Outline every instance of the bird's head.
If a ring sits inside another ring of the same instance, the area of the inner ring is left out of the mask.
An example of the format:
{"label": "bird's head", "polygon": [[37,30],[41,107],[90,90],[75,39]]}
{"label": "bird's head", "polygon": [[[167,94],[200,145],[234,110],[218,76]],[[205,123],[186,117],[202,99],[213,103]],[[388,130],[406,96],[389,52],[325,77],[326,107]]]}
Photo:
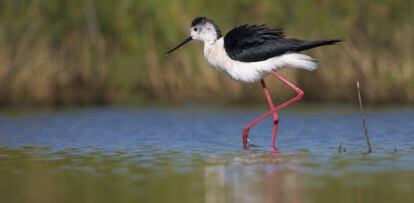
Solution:
{"label": "bird's head", "polygon": [[192,21],[191,26],[191,35],[192,39],[197,40],[199,40],[205,42],[213,42],[219,38],[221,37],[221,33],[217,25],[211,20],[206,17],[197,17]]}
{"label": "bird's head", "polygon": [[192,21],[190,30],[191,34],[190,36],[181,43],[166,53],[167,55],[171,53],[185,44],[189,42],[194,39],[195,40],[199,40],[204,42],[205,43],[212,43],[222,36],[220,31],[218,27],[213,21],[206,17],[197,17]]}

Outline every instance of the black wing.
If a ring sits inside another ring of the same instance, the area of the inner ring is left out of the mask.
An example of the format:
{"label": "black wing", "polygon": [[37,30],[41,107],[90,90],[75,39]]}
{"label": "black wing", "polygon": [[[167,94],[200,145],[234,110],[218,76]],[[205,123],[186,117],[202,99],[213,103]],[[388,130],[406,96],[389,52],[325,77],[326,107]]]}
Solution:
{"label": "black wing", "polygon": [[333,44],[342,40],[325,40],[309,41],[290,38],[285,38],[282,29],[278,28],[269,28],[263,25],[243,25],[233,29],[226,34],[224,38],[224,46],[227,53],[232,59],[244,62],[249,62],[262,61],[277,56],[281,55],[287,52],[298,52],[320,46]]}

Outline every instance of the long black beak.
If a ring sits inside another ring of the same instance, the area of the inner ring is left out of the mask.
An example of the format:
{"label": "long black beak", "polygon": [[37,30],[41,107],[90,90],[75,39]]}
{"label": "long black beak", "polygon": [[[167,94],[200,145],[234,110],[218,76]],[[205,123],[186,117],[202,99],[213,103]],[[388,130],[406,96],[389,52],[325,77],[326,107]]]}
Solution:
{"label": "long black beak", "polygon": [[184,45],[192,40],[192,37],[191,36],[189,37],[182,42],[178,45],[169,51],[165,53],[167,54],[165,55],[168,55],[177,49]]}

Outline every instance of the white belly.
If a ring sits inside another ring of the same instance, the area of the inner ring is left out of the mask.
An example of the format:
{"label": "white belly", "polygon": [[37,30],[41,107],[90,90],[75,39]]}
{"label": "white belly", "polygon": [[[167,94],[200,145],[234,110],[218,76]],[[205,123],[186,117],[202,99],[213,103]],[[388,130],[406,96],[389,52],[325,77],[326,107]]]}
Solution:
{"label": "white belly", "polygon": [[209,64],[213,66],[216,70],[222,71],[226,73],[234,80],[247,83],[256,82],[262,79],[268,75],[272,71],[282,67],[287,66],[312,70],[316,69],[318,65],[317,62],[308,56],[300,54],[294,53],[289,53],[276,57],[271,58],[267,60],[255,62],[243,62],[234,60],[229,57],[226,52],[224,46],[224,41],[222,37],[211,44],[204,44],[204,55]]}

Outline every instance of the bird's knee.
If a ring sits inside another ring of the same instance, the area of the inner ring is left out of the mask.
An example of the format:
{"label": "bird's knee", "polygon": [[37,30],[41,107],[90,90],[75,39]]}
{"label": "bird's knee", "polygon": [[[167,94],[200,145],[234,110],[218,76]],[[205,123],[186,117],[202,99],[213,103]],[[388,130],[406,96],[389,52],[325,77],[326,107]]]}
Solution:
{"label": "bird's knee", "polygon": [[304,93],[304,91],[300,89],[298,89],[297,92],[297,96],[296,96],[299,101],[302,97],[303,99]]}

